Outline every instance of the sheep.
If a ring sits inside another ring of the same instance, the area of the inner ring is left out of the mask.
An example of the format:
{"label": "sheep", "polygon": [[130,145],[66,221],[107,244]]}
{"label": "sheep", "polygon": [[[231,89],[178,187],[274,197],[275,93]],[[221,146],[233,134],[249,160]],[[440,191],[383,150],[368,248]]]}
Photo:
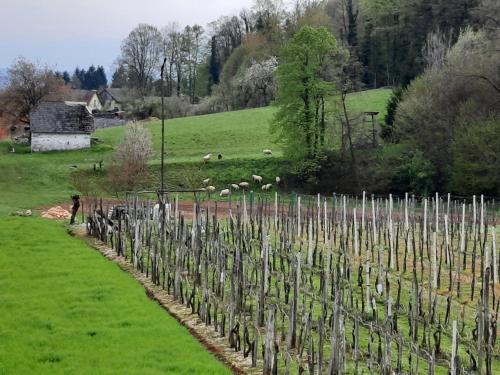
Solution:
{"label": "sheep", "polygon": [[263,151],[264,155],[272,155],[272,150],[270,149],[264,149]]}
{"label": "sheep", "polygon": [[240,186],[236,184],[231,184],[231,187],[235,190],[239,190],[239,188]]}
{"label": "sheep", "polygon": [[207,155],[203,156],[203,160],[205,163],[209,161],[211,159],[212,155],[212,153],[208,153]]}
{"label": "sheep", "polygon": [[204,179],[203,182],[204,185],[208,185],[210,181],[210,178],[206,178],[208,179]]}
{"label": "sheep", "polygon": [[279,185],[280,181],[281,181],[280,177],[276,177],[275,180],[277,185]]}
{"label": "sheep", "polygon": [[213,186],[207,186],[207,188],[206,188],[209,193],[210,191],[210,193],[215,191],[217,189]]}
{"label": "sheep", "polygon": [[258,175],[252,175],[253,180],[258,183],[262,183],[262,177]]}
{"label": "sheep", "polygon": [[226,197],[230,195],[231,193],[230,189],[225,189],[221,191],[220,194],[221,197]]}
{"label": "sheep", "polygon": [[262,186],[262,190],[265,191],[270,190],[272,186],[272,184],[267,184]]}
{"label": "sheep", "polygon": [[249,183],[244,181],[242,182],[241,183],[240,181],[239,186],[244,189],[248,187],[249,185]]}

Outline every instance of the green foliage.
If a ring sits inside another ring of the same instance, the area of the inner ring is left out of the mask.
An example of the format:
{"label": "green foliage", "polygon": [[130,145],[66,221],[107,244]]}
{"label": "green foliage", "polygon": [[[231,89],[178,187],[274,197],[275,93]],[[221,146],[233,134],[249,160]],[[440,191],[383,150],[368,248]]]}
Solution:
{"label": "green foliage", "polygon": [[400,194],[402,194],[406,192],[419,195],[427,195],[435,191],[434,179],[436,174],[436,170],[430,161],[429,161],[420,151],[406,153],[400,160],[399,166],[395,171],[392,182],[391,190]]}
{"label": "green foliage", "polygon": [[382,126],[381,137],[386,141],[395,141],[394,136],[394,124],[396,112],[398,105],[401,100],[404,91],[400,88],[396,88],[392,93],[390,98],[387,104],[387,111],[386,115],[384,119],[384,123]]}
{"label": "green foliage", "polygon": [[[397,109],[395,125],[396,135],[413,149],[422,151],[437,169],[437,189],[449,191],[450,171],[460,150],[453,146],[456,139],[460,140],[463,134],[469,128],[474,129],[484,121],[500,118],[500,108],[498,104],[500,97],[500,72],[497,67],[500,56],[497,38],[491,38],[481,31],[477,32],[469,29],[463,31],[455,45],[445,51],[444,62],[436,61],[421,76],[414,80],[405,92]],[[455,188],[461,188],[455,184]]]}
{"label": "green foliage", "polygon": [[500,169],[498,168],[500,161],[500,119],[489,119],[460,129],[456,136],[452,147],[454,156],[454,160],[452,168],[450,188],[453,192],[470,195],[480,192],[492,196],[500,196]]}
{"label": "green foliage", "polygon": [[334,37],[325,27],[315,28],[305,26],[296,34],[284,48],[276,74],[278,83],[278,92],[275,103],[278,109],[273,124],[273,131],[285,146],[285,152],[287,156],[297,160],[306,159],[314,159],[323,147],[326,127],[325,113],[327,112],[328,98],[334,94],[335,88],[331,78],[333,58],[339,51]]}
{"label": "green foliage", "polygon": [[468,1],[460,0],[361,0],[361,27],[364,31],[360,56],[366,68],[365,81],[367,85],[378,87],[388,85],[405,85],[409,83],[424,70],[423,49],[427,35],[432,32],[439,31],[444,34],[452,36],[453,42],[457,38],[459,30],[473,23],[472,11],[479,1],[475,0]]}
{"label": "green foliage", "polygon": [[168,374],[229,374],[230,370],[226,368],[204,349],[189,332],[155,302],[148,299],[142,286],[112,263],[78,239],[71,237],[60,223],[39,218],[0,218],[2,238],[0,242],[0,284],[2,288],[2,302],[0,306],[0,374],[137,374],[151,375]]}

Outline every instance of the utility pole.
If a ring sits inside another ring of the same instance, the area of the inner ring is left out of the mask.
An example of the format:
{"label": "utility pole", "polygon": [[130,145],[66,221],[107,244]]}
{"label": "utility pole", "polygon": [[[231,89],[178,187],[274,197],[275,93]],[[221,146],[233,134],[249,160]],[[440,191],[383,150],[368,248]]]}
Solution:
{"label": "utility pole", "polygon": [[165,57],[161,68],[161,118],[162,122],[161,141],[161,184],[160,193],[163,195],[165,189],[164,182],[164,140],[165,126],[164,103],[164,71],[166,63],[166,59]]}

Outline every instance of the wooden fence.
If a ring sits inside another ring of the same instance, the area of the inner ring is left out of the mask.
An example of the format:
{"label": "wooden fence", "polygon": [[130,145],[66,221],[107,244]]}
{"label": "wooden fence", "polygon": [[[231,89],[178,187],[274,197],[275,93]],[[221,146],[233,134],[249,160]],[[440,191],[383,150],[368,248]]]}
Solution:
{"label": "wooden fence", "polygon": [[419,199],[408,196],[401,198],[348,197],[343,195],[285,198],[278,195],[255,197],[251,194],[232,200],[231,207],[222,216],[217,202],[201,201],[193,203],[192,212],[180,212],[177,199],[160,198],[160,203],[132,195],[123,206],[110,209],[95,201],[87,225],[89,234],[99,238],[189,309],[228,341],[228,345],[267,374],[447,374],[500,374],[500,350],[496,344],[500,285],[495,233],[495,202],[474,197],[468,202],[437,196]]}

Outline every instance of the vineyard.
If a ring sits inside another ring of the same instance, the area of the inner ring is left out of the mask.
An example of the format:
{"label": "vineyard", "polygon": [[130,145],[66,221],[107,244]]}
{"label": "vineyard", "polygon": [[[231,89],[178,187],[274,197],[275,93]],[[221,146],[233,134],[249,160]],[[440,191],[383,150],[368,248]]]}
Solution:
{"label": "vineyard", "polygon": [[176,299],[219,335],[226,338],[226,343],[256,370],[265,374],[493,374],[500,373],[500,352],[497,343],[500,285],[495,230],[497,208],[494,201],[479,196],[466,200],[453,200],[449,195],[419,198],[407,195],[403,197],[344,196],[256,196],[252,193],[230,198],[225,202],[197,199],[190,210],[180,211],[178,198],[165,195],[149,199],[141,195],[129,195],[124,205],[109,208],[95,201],[87,220],[88,233],[106,243],[138,270]]}

